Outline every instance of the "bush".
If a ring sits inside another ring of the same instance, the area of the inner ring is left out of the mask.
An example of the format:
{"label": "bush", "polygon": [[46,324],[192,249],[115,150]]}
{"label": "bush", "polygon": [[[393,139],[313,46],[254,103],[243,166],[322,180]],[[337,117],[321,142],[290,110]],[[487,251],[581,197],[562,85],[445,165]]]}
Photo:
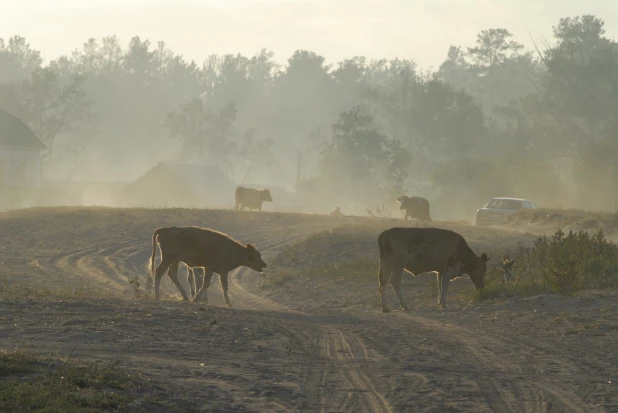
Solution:
{"label": "bush", "polygon": [[485,288],[475,293],[475,299],[480,300],[502,296],[520,296],[551,292],[569,295],[581,290],[604,289],[618,289],[618,246],[606,239],[601,229],[593,235],[583,231],[566,233],[559,229],[550,237],[544,236],[537,238],[532,248],[519,248],[515,255],[516,268],[513,272],[517,274],[515,283],[501,283],[501,273],[498,269],[489,271]]}
{"label": "bush", "polygon": [[582,231],[574,234],[571,230],[566,236],[562,230],[558,230],[550,239],[545,236],[541,237],[536,241],[532,251],[531,258],[543,277],[553,290],[562,294],[569,294],[582,289],[597,289],[616,288],[618,284],[618,246],[606,240],[602,230],[591,236],[588,232]]}

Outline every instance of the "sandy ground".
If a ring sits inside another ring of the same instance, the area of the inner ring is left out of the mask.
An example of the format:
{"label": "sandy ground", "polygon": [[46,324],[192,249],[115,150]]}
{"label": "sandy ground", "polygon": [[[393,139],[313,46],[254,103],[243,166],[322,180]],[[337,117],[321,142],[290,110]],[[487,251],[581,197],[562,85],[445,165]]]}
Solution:
{"label": "sandy ground", "polygon": [[[283,248],[303,241],[311,234],[351,223],[381,228],[402,225],[402,221],[332,218],[314,215],[188,210],[125,210],[82,208],[51,208],[0,213],[0,288],[6,291],[0,302],[0,348],[19,348],[47,354],[71,355],[84,360],[118,359],[121,366],[143,372],[152,382],[152,397],[160,401],[155,405],[146,398],[137,404],[149,411],[200,412],[618,412],[618,295],[594,293],[568,298],[549,296],[470,303],[459,297],[471,282],[458,279],[449,292],[448,309],[439,310],[423,276],[404,280],[404,293],[412,305],[412,311],[381,314],[377,300],[377,281],[356,282],[319,278],[302,278],[274,288],[252,271],[239,271],[231,277],[230,297],[234,308],[224,308],[218,282],[209,291],[210,305],[181,302],[175,288],[165,280],[163,302],[135,294],[127,279],[144,281],[154,228],[170,225],[201,225],[226,232],[243,242],[253,242],[270,263]],[[533,229],[476,228],[460,224],[441,223],[463,233],[474,248],[513,247],[531,242]],[[5,293],[18,283],[32,288],[15,297]],[[389,292],[390,307],[396,309],[395,295]],[[45,289],[55,293],[46,297]]]}

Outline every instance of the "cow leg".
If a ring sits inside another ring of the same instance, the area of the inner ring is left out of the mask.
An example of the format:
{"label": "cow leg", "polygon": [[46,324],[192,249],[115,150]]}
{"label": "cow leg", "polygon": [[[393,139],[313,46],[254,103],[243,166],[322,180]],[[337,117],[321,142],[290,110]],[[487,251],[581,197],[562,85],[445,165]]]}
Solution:
{"label": "cow leg", "polygon": [[225,304],[229,307],[232,307],[228,294],[228,272],[226,271],[222,271],[219,275],[221,287],[222,287]]}
{"label": "cow leg", "polygon": [[400,305],[404,311],[409,311],[409,308],[402,294],[401,285],[402,278],[404,269],[404,265],[398,265],[393,268],[391,283],[392,287],[398,299]]}
{"label": "cow leg", "polygon": [[194,297],[196,293],[196,286],[194,272],[193,268],[187,266],[187,279],[190,290],[190,293],[191,297]]}
{"label": "cow leg", "polygon": [[439,291],[438,296],[438,303],[440,308],[446,308],[446,296],[450,282],[451,276],[451,271],[440,271],[437,276],[438,280],[438,287]]}
{"label": "cow leg", "polygon": [[178,272],[179,262],[177,259],[176,261],[172,262],[168,270],[168,275],[174,284],[180,292],[182,294],[184,302],[185,301],[189,301],[189,299],[184,289],[180,283],[178,279],[177,272]]}
{"label": "cow leg", "polygon": [[158,302],[160,299],[160,284],[163,276],[166,272],[170,266],[172,262],[167,260],[162,256],[162,260],[159,265],[156,269],[155,274],[155,281],[154,285],[155,291],[155,297]]}
{"label": "cow leg", "polygon": [[200,289],[196,294],[195,299],[194,297],[194,302],[201,301],[206,302],[204,303],[208,304],[207,291],[211,283],[212,275],[213,277],[213,272],[205,269],[204,271],[205,271],[202,285]]}
{"label": "cow leg", "polygon": [[378,275],[379,281],[379,290],[380,304],[382,308],[383,313],[387,313],[390,312],[386,304],[386,290],[391,280],[392,270],[387,263],[388,259],[384,259],[380,258],[380,266]]}
{"label": "cow leg", "polygon": [[205,268],[200,268],[200,271],[196,272],[194,267],[195,285],[195,294],[191,297],[194,298],[197,296],[197,293],[203,284],[204,278],[203,273],[207,272],[206,271]]}

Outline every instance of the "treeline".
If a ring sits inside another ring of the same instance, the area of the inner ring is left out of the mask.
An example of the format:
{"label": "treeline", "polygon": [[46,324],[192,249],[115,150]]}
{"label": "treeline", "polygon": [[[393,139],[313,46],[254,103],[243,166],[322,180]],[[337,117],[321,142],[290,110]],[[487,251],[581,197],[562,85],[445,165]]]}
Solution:
{"label": "treeline", "polygon": [[265,49],[253,56],[211,55],[201,64],[187,61],[160,42],[155,45],[136,36],[124,47],[115,36],[88,40],[81,49],[43,65],[40,54],[18,35],[0,43],[0,107],[22,117],[48,146],[45,156],[48,175],[60,178],[97,175],[111,179],[135,178],[160,160],[185,160],[215,163],[238,183],[250,182],[292,186],[325,208],[357,205],[360,211],[391,200],[400,193],[428,195],[439,211],[473,210],[493,195],[528,197],[541,205],[609,209],[618,203],[616,158],[618,146],[618,46],[606,36],[602,19],[588,15],[561,19],[553,29],[553,40],[538,44],[534,50],[525,50],[506,29],[483,29],[471,47],[453,45],[437,72],[423,72],[410,60],[371,60],[358,56],[330,65],[317,53],[298,49],[282,67]]}

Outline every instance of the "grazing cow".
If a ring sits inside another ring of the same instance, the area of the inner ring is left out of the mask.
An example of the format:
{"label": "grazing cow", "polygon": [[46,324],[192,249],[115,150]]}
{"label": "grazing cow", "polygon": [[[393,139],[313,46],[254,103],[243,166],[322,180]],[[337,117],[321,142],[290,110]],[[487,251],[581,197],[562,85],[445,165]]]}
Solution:
{"label": "grazing cow", "polygon": [[333,216],[339,217],[344,215],[342,213],[340,210],[340,207],[336,207],[337,208],[328,215]]}
{"label": "grazing cow", "polygon": [[[223,233],[209,229],[197,227],[168,227],[155,230],[152,239],[152,253],[149,267],[152,274],[155,278],[155,296],[158,301],[160,297],[159,291],[161,279],[166,272],[181,293],[185,302],[190,300],[179,281],[177,275],[179,263],[184,262],[189,268],[200,267],[204,268],[204,283],[195,295],[194,301],[199,301],[200,297],[208,287],[213,273],[219,274],[225,302],[227,306],[232,307],[228,295],[228,273],[240,266],[245,266],[261,273],[267,265],[262,259],[259,251],[250,243],[245,246]],[[157,241],[159,245],[161,256],[161,261],[155,271],[155,258]]]}
{"label": "grazing cow", "polygon": [[430,211],[430,205],[428,200],[424,198],[420,197],[410,197],[403,195],[396,199],[400,204],[400,210],[404,210],[406,211],[404,219],[405,220],[409,217],[427,221],[431,222]]}
{"label": "grazing cow", "polygon": [[475,255],[461,235],[449,230],[434,228],[406,228],[396,227],[384,231],[378,236],[378,243],[380,256],[379,267],[379,290],[380,302],[383,312],[390,312],[385,302],[386,289],[390,282],[402,308],[407,311],[409,309],[402,295],[401,286],[402,275],[404,270],[415,276],[428,272],[437,272],[438,286],[438,302],[441,309],[446,307],[446,295],[450,281],[467,273],[477,290],[484,288],[484,279],[486,271],[486,263],[489,259],[484,252],[480,257]]}
{"label": "grazing cow", "polygon": [[235,210],[242,210],[246,207],[250,210],[256,209],[262,212],[262,202],[273,202],[269,189],[261,190],[251,189],[253,188],[238,187],[235,192]]}

